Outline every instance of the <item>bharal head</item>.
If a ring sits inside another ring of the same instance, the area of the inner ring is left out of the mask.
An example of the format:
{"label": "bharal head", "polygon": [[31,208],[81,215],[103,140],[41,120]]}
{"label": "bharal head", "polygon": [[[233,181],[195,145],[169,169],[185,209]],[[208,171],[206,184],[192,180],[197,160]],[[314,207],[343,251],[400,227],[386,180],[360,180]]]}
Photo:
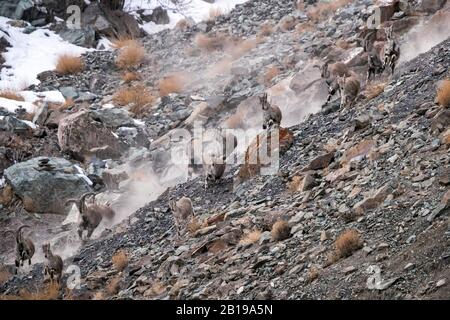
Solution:
{"label": "bharal head", "polygon": [[340,88],[344,88],[346,79],[346,78],[345,74],[344,76],[338,76],[337,78],[337,82]]}
{"label": "bharal head", "polygon": [[45,258],[47,258],[48,259],[51,254],[50,248],[50,244],[48,243],[46,243],[42,245],[42,249],[44,253]]}
{"label": "bharal head", "polygon": [[263,95],[259,97],[260,103],[263,111],[264,110],[268,110],[269,108],[269,106],[267,98],[267,93],[264,93]]}

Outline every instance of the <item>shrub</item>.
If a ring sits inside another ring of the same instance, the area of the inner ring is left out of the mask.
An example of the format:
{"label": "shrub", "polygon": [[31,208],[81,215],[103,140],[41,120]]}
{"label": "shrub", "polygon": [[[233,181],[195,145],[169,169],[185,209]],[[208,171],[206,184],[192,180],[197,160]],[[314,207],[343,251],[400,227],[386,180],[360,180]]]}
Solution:
{"label": "shrub", "polygon": [[121,69],[126,69],[128,70],[139,67],[144,59],[145,55],[145,50],[143,46],[139,43],[137,41],[133,40],[130,44],[126,46],[121,48],[119,54],[116,59],[116,65]]}
{"label": "shrub", "polygon": [[179,73],[175,74],[170,75],[159,81],[159,93],[160,97],[166,96],[171,93],[178,93],[182,91],[186,80],[185,76]]}
{"label": "shrub", "polygon": [[286,239],[290,236],[290,232],[291,228],[289,226],[288,222],[287,222],[283,220],[279,220],[273,224],[271,232],[272,239],[275,241],[280,241]]}
{"label": "shrub", "polygon": [[118,250],[112,257],[112,262],[115,267],[118,271],[122,271],[127,267],[128,263],[128,257],[125,251],[123,250]]}
{"label": "shrub", "polygon": [[122,79],[125,83],[129,83],[134,81],[138,81],[142,80],[142,78],[140,74],[135,72],[126,72],[122,75]]}
{"label": "shrub", "polygon": [[261,236],[261,231],[257,230],[255,230],[248,233],[244,234],[240,241],[240,243],[245,244],[253,244],[257,242],[258,242]]}
{"label": "shrub", "polygon": [[437,95],[436,99],[439,104],[440,105],[444,107],[449,107],[450,105],[450,79],[448,80],[444,80],[437,90]]}
{"label": "shrub", "polygon": [[54,300],[58,299],[60,291],[60,286],[56,283],[55,282],[49,284],[45,287],[34,292],[31,292],[26,289],[24,289],[20,290],[19,296],[24,300]]}
{"label": "shrub", "polygon": [[217,33],[219,34],[213,35],[197,34],[194,39],[194,42],[198,48],[207,51],[211,51],[223,49],[227,44],[229,41],[229,39],[226,35],[222,33]]}
{"label": "shrub", "polygon": [[378,96],[379,95],[383,92],[386,85],[386,83],[372,83],[367,87],[365,91],[365,95],[368,100],[370,100]]}
{"label": "shrub", "polygon": [[119,49],[129,46],[133,46],[139,43],[134,39],[127,36],[120,36],[111,40],[113,49],[114,48]]}
{"label": "shrub", "polygon": [[113,102],[118,105],[123,106],[130,105],[130,111],[137,115],[141,114],[145,111],[147,106],[151,105],[155,100],[149,89],[142,85],[137,85],[133,87],[124,87],[120,89],[113,97]]}
{"label": "shrub", "polygon": [[61,75],[76,74],[80,72],[84,69],[84,65],[83,61],[81,57],[75,56],[68,54],[64,54],[59,57],[57,63],[56,68],[56,72]]}
{"label": "shrub", "polygon": [[339,235],[335,242],[335,253],[337,258],[344,258],[350,256],[353,252],[357,250],[362,246],[362,242],[358,231],[353,229],[348,229]]}
{"label": "shrub", "polygon": [[109,281],[106,287],[106,291],[110,297],[116,294],[120,291],[121,285],[121,281],[120,277],[116,276]]}

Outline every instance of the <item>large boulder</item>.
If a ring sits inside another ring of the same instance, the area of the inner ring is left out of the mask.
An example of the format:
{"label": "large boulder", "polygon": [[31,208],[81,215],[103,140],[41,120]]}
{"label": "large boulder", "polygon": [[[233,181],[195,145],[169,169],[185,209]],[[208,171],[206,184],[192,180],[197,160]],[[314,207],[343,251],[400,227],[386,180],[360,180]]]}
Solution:
{"label": "large boulder", "polygon": [[276,149],[280,157],[283,154],[290,148],[293,143],[294,139],[293,133],[288,129],[280,127],[278,134],[278,143],[272,143],[272,137],[276,137],[277,135],[267,131],[262,133],[257,136],[246,150],[243,164],[239,170],[233,185],[236,186],[245,181],[250,179],[255,176],[261,174],[275,174],[278,170],[278,165],[276,155]]}
{"label": "large boulder", "polygon": [[67,199],[76,198],[87,192],[91,191],[88,179],[70,162],[61,158],[49,158],[48,167],[40,167],[39,165],[41,160],[46,159],[45,157],[38,157],[27,161],[18,163],[8,168],[4,172],[4,176],[7,182],[12,188],[15,194],[22,199],[24,207],[28,212],[45,213],[64,213],[64,204]]}
{"label": "large boulder", "polygon": [[112,10],[103,4],[94,2],[92,2],[84,11],[82,15],[82,19],[81,23],[83,28],[93,28],[98,36],[115,37],[127,37],[136,38],[141,37],[143,33],[139,26],[139,24],[133,16],[120,10]]}
{"label": "large boulder", "polygon": [[160,6],[153,9],[153,10],[151,14],[145,14],[143,9],[140,13],[138,10],[138,13],[143,21],[148,22],[153,22],[156,24],[166,24],[170,23],[170,18],[168,14],[167,10]]}
{"label": "large boulder", "polygon": [[448,0],[421,0],[419,5],[419,9],[422,11],[426,12],[433,13],[437,11],[443,7],[447,1]]}
{"label": "large boulder", "polygon": [[83,110],[64,118],[60,121],[58,131],[58,142],[63,152],[66,152],[78,158],[83,159],[90,156],[95,156],[100,159],[119,158],[126,147],[114,133],[97,117],[95,113]]}

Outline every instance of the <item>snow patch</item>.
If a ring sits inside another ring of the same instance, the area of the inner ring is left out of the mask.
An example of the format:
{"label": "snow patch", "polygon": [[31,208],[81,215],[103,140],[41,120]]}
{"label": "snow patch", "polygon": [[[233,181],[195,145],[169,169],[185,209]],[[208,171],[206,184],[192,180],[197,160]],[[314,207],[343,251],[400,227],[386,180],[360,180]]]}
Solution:
{"label": "snow patch", "polygon": [[25,109],[27,113],[31,113],[35,112],[36,108],[36,107],[33,103],[25,101],[9,100],[11,99],[1,98],[0,96],[0,108],[2,108],[9,112],[14,113],[15,113],[16,110],[20,108],[24,108]]}
{"label": "snow patch", "polygon": [[7,38],[11,45],[3,55],[5,59],[5,65],[9,68],[3,68],[0,74],[0,89],[10,89],[21,90],[33,84],[38,85],[40,80],[37,80],[37,75],[44,71],[55,69],[58,57],[63,54],[81,55],[89,49],[76,46],[65,41],[58,35],[48,29],[38,28],[30,34],[23,33],[24,28],[20,28],[12,27],[6,23],[11,20],[4,17],[0,17],[0,29],[9,33],[10,37]]}

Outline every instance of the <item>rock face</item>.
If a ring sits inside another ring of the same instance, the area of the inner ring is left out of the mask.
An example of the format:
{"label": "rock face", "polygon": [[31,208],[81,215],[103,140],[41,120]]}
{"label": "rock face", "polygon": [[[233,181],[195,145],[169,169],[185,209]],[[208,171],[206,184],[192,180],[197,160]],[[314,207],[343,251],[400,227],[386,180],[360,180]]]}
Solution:
{"label": "rock face", "polygon": [[122,11],[112,10],[101,4],[92,2],[85,10],[82,15],[82,28],[93,28],[97,35],[101,35],[109,37],[129,36],[132,38],[137,38],[141,36],[142,32],[133,16]]}
{"label": "rock face", "polygon": [[25,162],[18,163],[6,169],[4,173],[7,182],[13,189],[15,194],[22,199],[25,209],[30,212],[43,213],[55,213],[59,214],[64,213],[64,201],[70,198],[75,198],[91,190],[89,184],[77,170],[71,162],[61,158],[50,158],[49,164],[53,168],[49,171],[39,168],[39,161],[46,157],[37,157]]}
{"label": "rock face", "polygon": [[67,117],[61,120],[58,130],[58,142],[63,152],[66,152],[82,159],[90,155],[96,155],[99,159],[117,158],[121,155],[125,148],[116,135],[102,122],[91,112],[82,110]]}

